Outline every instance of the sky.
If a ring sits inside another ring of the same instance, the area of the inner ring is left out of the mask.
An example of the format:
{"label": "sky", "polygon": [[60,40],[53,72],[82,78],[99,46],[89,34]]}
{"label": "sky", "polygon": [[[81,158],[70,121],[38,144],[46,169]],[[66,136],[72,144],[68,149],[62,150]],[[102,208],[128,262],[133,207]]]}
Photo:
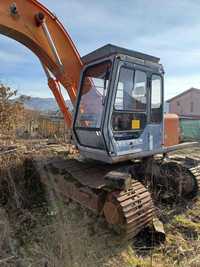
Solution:
{"label": "sky", "polygon": [[[43,4],[56,14],[67,30],[76,46],[81,56],[86,54],[97,48],[109,43],[160,57],[165,70],[165,99],[168,99],[179,93],[191,87],[196,87],[200,89],[200,0],[173,0],[169,1],[151,0],[83,0],[40,0]],[[35,55],[25,47],[13,40],[0,35],[0,81],[18,90],[19,94],[23,94],[42,97],[53,97],[47,85],[46,79],[39,61]]]}

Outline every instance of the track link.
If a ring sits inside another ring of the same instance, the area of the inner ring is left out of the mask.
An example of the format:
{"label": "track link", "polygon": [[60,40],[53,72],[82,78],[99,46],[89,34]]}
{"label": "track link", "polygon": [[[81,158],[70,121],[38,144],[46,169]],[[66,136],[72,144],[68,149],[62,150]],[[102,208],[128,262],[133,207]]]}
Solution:
{"label": "track link", "polygon": [[200,159],[198,155],[198,157],[192,156],[194,157],[190,157],[178,158],[177,161],[175,157],[175,161],[182,166],[184,167],[187,172],[185,172],[185,174],[188,173],[192,179],[191,181],[193,182],[193,188],[192,188],[190,196],[194,197],[199,191],[200,193]]}
{"label": "track link", "polygon": [[199,166],[193,167],[189,169],[188,170],[194,177],[196,181],[196,190],[195,188],[196,193],[200,191],[200,165],[197,165]]}
{"label": "track link", "polygon": [[138,173],[136,173],[136,177],[145,177],[145,183],[150,189],[156,200],[160,201],[160,200],[172,202],[173,201],[178,201],[182,198],[191,198],[195,197],[198,191],[200,191],[200,161],[198,158],[180,157],[175,155],[164,160],[162,159],[153,160],[151,159],[148,161],[143,163],[140,168]]}
{"label": "track link", "polygon": [[104,214],[108,223],[114,226],[114,230],[116,230],[121,233],[122,237],[126,239],[130,239],[137,235],[142,229],[152,222],[154,214],[154,208],[150,193],[147,190],[140,182],[133,180],[132,184],[128,190],[119,192],[111,192],[109,195],[104,207]]}

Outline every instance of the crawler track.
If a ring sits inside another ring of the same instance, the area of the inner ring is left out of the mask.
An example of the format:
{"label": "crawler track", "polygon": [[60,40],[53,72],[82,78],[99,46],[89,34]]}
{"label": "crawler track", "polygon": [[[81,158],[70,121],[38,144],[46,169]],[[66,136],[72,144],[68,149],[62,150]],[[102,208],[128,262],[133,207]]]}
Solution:
{"label": "crawler track", "polygon": [[[133,179],[126,190],[124,189],[119,189],[108,187],[105,177],[116,171],[116,166],[114,167],[109,165],[107,166],[89,164],[85,163],[81,163],[75,160],[68,160],[66,161],[61,159],[44,161],[37,159],[36,163],[37,165],[37,169],[40,169],[41,175],[45,184],[54,179],[56,179],[56,183],[55,185],[63,196],[67,197],[77,202],[91,210],[101,215],[104,215],[107,222],[112,226],[114,230],[118,232],[123,239],[130,239],[136,235],[152,221],[154,213],[154,208],[150,193],[148,191],[143,184]],[[121,175],[124,176],[124,180],[128,179],[128,174],[122,172]],[[66,178],[66,174],[70,174],[70,178]],[[122,166],[119,164],[118,168]]]}
{"label": "crawler track", "polygon": [[195,192],[196,193],[200,191],[200,165],[198,165],[198,166],[190,168],[191,169],[188,169],[190,172],[194,177],[196,181],[196,185]]}
{"label": "crawler track", "polygon": [[[105,165],[93,163],[80,162],[76,160],[66,160],[59,158],[41,160],[39,159],[35,160],[38,170],[42,170],[41,175],[46,182],[55,180],[53,187],[58,188],[58,193],[79,203],[92,211],[104,216],[108,224],[125,239],[130,239],[137,235],[139,232],[152,222],[154,215],[154,207],[151,194],[145,186],[139,181],[140,179],[134,180],[135,175],[130,176],[129,167],[134,168],[134,163],[129,163],[113,165]],[[194,193],[200,190],[200,165],[196,164],[189,164],[179,160],[171,159],[168,165],[169,169],[173,171],[169,173],[168,181],[172,181],[174,193],[178,194],[180,179],[182,186],[182,191],[187,193]],[[117,186],[124,181],[124,188]],[[157,182],[160,182],[160,175]],[[131,183],[126,183],[129,179]],[[110,180],[108,184],[108,176]],[[163,180],[166,181],[166,176]]]}
{"label": "crawler track", "polygon": [[132,184],[128,190],[119,192],[112,192],[108,195],[107,200],[104,206],[104,214],[108,223],[114,226],[113,228],[119,231],[123,237],[123,238],[127,239],[131,239],[150,223],[151,223],[154,215],[154,208],[152,200],[150,194],[144,186],[140,182],[133,180]]}
{"label": "crawler track", "polygon": [[[198,156],[195,156],[191,157],[187,157],[175,159],[176,162],[186,170],[182,172],[184,176],[185,174],[185,178],[188,179],[189,179],[189,177],[187,175],[188,173],[191,178],[190,177],[191,182],[191,186],[190,186],[192,190],[191,191],[190,196],[194,197],[200,190],[200,157]],[[190,185],[186,183],[186,187],[188,187]]]}

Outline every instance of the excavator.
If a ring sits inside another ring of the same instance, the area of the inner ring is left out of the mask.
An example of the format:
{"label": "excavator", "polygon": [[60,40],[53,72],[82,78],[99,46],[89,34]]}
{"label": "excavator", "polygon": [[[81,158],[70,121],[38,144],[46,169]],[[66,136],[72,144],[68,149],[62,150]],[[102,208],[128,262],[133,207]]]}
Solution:
{"label": "excavator", "polygon": [[[109,44],[98,49],[81,58],[69,35],[56,16],[36,0],[3,0],[0,5],[0,33],[14,39],[27,47],[39,58],[47,78],[49,87],[53,94],[63,115],[66,125],[72,130],[73,140],[77,147],[81,156],[81,160],[73,159],[66,161],[66,168],[70,176],[66,182],[67,186],[63,189],[68,197],[100,215],[104,216],[106,221],[117,232],[130,239],[151,223],[155,214],[154,202],[151,189],[155,187],[161,192],[169,191],[181,196],[194,195],[200,186],[200,171],[198,166],[190,162],[181,163],[166,157],[169,152],[196,145],[192,143],[175,143],[169,147],[164,144],[164,138],[167,134],[169,140],[174,135],[173,131],[166,131],[164,125],[170,118],[164,119],[164,68],[157,57]],[[61,89],[61,85],[65,88],[74,107],[73,114],[66,105]]]}

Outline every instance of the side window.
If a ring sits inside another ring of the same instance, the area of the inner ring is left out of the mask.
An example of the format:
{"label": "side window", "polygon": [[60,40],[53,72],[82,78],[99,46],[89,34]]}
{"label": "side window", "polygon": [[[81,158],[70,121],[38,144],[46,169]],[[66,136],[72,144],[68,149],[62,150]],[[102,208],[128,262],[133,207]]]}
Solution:
{"label": "side window", "polygon": [[115,109],[119,111],[142,111],[142,112],[146,111],[146,79],[147,81],[146,73],[142,71],[127,68],[123,67],[122,67],[120,71],[119,79],[118,83],[117,92],[115,100]]}
{"label": "side window", "polygon": [[131,106],[132,99],[131,92],[132,94],[133,85],[134,71],[135,70],[123,67],[122,67],[120,71],[119,79],[118,84],[116,97],[115,102],[115,109],[119,111],[128,110],[132,110],[132,104]]}
{"label": "side window", "polygon": [[[115,138],[130,139],[137,139],[141,134],[146,125],[147,119],[146,106],[147,108],[147,76],[146,72],[123,66],[120,70],[118,83],[114,106],[114,110],[112,116],[112,125],[113,131],[115,135]],[[118,135],[120,131],[120,138]]]}
{"label": "side window", "polygon": [[132,96],[134,100],[134,109],[140,111],[145,111],[146,109],[146,79],[147,81],[146,73],[142,71],[136,70],[135,73],[134,83],[134,87],[132,92]]}
{"label": "side window", "polygon": [[163,107],[162,102],[162,81],[161,76],[157,75],[152,75],[151,98],[151,122],[156,123],[160,123],[162,120]]}

